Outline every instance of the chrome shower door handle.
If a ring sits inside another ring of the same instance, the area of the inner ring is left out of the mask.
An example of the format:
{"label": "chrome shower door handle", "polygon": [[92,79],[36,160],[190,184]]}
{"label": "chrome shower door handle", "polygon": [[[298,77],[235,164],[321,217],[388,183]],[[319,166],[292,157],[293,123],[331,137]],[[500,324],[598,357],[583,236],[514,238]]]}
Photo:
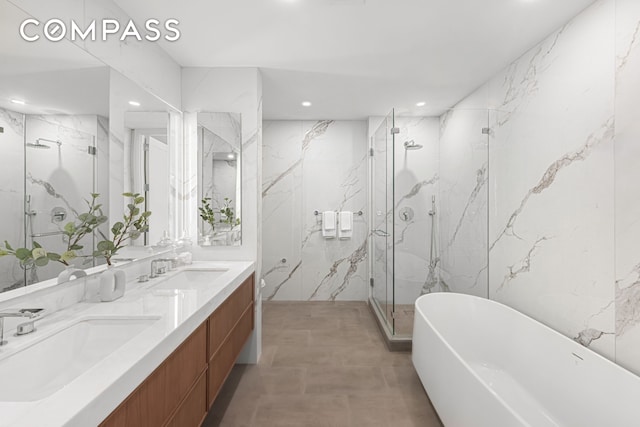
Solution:
{"label": "chrome shower door handle", "polygon": [[390,233],[387,232],[383,230],[379,229],[376,229],[372,231],[372,233],[380,237],[390,237]]}

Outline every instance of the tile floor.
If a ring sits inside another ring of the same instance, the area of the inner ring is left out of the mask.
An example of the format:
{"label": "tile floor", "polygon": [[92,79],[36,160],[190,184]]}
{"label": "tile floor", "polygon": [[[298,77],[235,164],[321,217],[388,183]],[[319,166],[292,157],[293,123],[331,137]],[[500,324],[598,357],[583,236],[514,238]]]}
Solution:
{"label": "tile floor", "polygon": [[411,364],[410,353],[391,353],[386,348],[367,304],[363,302],[271,302],[263,304],[263,354],[259,365],[236,365],[203,425],[207,427],[218,426],[306,426],[367,427],[442,426]]}

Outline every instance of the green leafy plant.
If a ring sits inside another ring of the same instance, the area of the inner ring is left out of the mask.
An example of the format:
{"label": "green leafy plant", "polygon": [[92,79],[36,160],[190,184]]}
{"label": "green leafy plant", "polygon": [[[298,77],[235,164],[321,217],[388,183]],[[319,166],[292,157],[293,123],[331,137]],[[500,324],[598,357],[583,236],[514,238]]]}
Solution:
{"label": "green leafy plant", "polygon": [[111,229],[112,238],[110,239],[102,233],[100,233],[104,240],[99,242],[93,255],[97,257],[100,256],[104,257],[108,265],[112,266],[111,259],[118,251],[124,247],[127,240],[136,240],[143,233],[149,230],[148,220],[151,214],[151,211],[142,211],[141,206],[144,202],[145,198],[137,193],[124,193],[123,196],[130,199],[130,203],[127,204],[127,209],[123,216],[123,221],[114,223]]}
{"label": "green leafy plant", "polygon": [[84,249],[80,242],[87,234],[91,234],[97,227],[107,221],[107,217],[102,214],[102,205],[97,202],[99,194],[91,193],[91,201],[85,200],[88,207],[88,211],[78,215],[74,221],[68,223],[64,226],[63,231],[67,245],[66,251],[61,254],[50,252],[45,249],[37,242],[33,240],[33,248],[29,249],[23,247],[15,249],[5,240],[5,248],[0,250],[0,257],[9,255],[13,255],[19,260],[21,265],[25,267],[34,265],[39,267],[46,266],[50,261],[59,262],[66,266],[69,266],[69,262],[79,256],[76,251]]}
{"label": "green leafy plant", "polygon": [[33,242],[33,249],[23,248],[23,247],[15,249],[5,239],[5,248],[0,250],[0,257],[11,255],[15,256],[20,261],[20,265],[24,267],[29,267],[34,265],[40,267],[46,266],[51,261],[55,261],[63,263],[64,265],[68,265],[68,262],[62,259],[61,255],[56,253],[46,251],[41,245],[34,241]]}
{"label": "green leafy plant", "polygon": [[64,227],[63,231],[67,244],[67,250],[61,256],[60,261],[67,265],[70,261],[78,256],[76,251],[83,249],[83,245],[80,245],[80,241],[88,234],[92,234],[97,227],[107,222],[107,216],[103,215],[102,204],[98,204],[99,193],[91,193],[91,201],[85,200],[88,207],[88,211],[78,215],[75,221],[67,223]]}
{"label": "green leafy plant", "polygon": [[236,218],[235,215],[234,209],[231,205],[232,201],[231,199],[224,197],[224,204],[223,208],[219,211],[221,215],[220,223],[228,224],[232,230],[236,226],[240,225],[241,221],[240,218]]}
{"label": "green leafy plant", "polygon": [[210,204],[211,199],[210,197],[206,197],[201,200],[202,205],[199,209],[201,218],[204,222],[208,223],[211,227],[212,232],[215,231],[215,212],[212,208]]}

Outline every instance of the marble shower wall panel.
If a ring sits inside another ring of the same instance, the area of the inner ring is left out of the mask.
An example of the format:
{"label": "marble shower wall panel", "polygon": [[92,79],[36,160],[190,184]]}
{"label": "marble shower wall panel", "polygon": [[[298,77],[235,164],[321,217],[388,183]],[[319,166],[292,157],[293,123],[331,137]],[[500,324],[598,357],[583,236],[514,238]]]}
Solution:
{"label": "marble shower wall panel", "polygon": [[640,237],[640,172],[638,168],[638,159],[640,159],[640,123],[638,119],[638,106],[640,98],[640,31],[640,2],[633,0],[617,0],[616,23],[617,27],[616,56],[617,81],[616,94],[616,131],[615,154],[616,175],[615,198],[616,282],[615,286],[616,332],[616,358],[618,363],[636,373],[640,373],[640,256],[637,248]]}
{"label": "marble shower wall panel", "polygon": [[347,240],[325,239],[320,236],[320,216],[314,215],[314,210],[324,211],[329,210],[367,211],[367,125],[365,121],[322,121],[317,122],[304,122],[305,135],[302,142],[303,156],[303,197],[302,216],[303,230],[302,253],[302,291],[304,300],[366,300],[368,276],[367,261],[368,229],[366,217],[354,215],[353,237]]}
{"label": "marble shower wall panel", "polygon": [[302,122],[276,121],[265,121],[263,131],[263,188],[262,192],[263,214],[263,242],[262,257],[264,276],[267,286],[263,290],[263,298],[269,300],[302,300],[302,257],[301,253],[302,243],[302,136],[304,131]]}
{"label": "marble shower wall panel", "polygon": [[[2,219],[0,223],[0,242],[8,241],[15,247],[24,244],[24,211],[23,207],[24,169],[24,122],[22,114],[12,111],[0,108],[0,127],[4,128],[4,133],[0,133],[0,156],[3,162],[3,166],[0,170],[0,202],[3,210]],[[24,274],[15,258],[7,256],[0,258],[0,292],[11,289],[24,284]]]}
{"label": "marble shower wall panel", "polygon": [[486,109],[472,108],[476,105],[486,103],[486,91],[484,87],[441,117],[440,138],[440,190],[439,215],[440,281],[432,291],[449,291],[487,297],[488,289],[488,258],[487,254],[488,212],[488,136],[482,133],[482,129],[488,127],[488,113]]}
{"label": "marble shower wall panel", "polygon": [[490,97],[496,108],[490,119],[492,131],[489,153],[490,172],[489,177],[489,271],[490,297],[521,311],[609,357],[614,356],[614,244],[613,233],[614,213],[613,182],[614,92],[614,1],[599,1],[510,65],[490,82]]}
{"label": "marble shower wall panel", "polygon": [[365,300],[367,296],[367,226],[365,216],[354,216],[354,237],[348,240],[322,239],[320,232],[320,217],[314,216],[314,210],[338,210],[365,211],[367,198],[367,153],[366,122],[324,120],[326,121],[265,121],[263,156],[263,262],[267,286],[263,292],[263,298],[278,300]]}
{"label": "marble shower wall panel", "polygon": [[[432,223],[430,214],[432,198],[437,195],[439,178],[438,167],[439,149],[438,145],[439,133],[439,122],[438,118],[418,117],[395,117],[395,127],[399,128],[400,133],[395,135],[394,160],[394,199],[393,242],[395,246],[394,268],[395,274],[394,300],[396,304],[413,304],[420,295],[428,273],[430,250],[430,242]],[[411,140],[423,146],[420,150],[406,150],[403,142]],[[401,212],[411,209],[414,218],[404,220]]]}

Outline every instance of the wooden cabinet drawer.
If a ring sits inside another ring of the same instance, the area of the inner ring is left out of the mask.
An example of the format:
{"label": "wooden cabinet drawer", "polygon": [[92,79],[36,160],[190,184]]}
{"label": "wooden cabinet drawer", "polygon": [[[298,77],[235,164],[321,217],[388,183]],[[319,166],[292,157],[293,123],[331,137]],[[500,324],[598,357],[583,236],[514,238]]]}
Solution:
{"label": "wooden cabinet drawer", "polygon": [[207,381],[207,377],[206,372],[203,372],[195,385],[189,394],[171,420],[167,423],[166,427],[196,427],[200,426],[206,415],[207,411],[206,393]]}
{"label": "wooden cabinet drawer", "polygon": [[254,279],[253,274],[237,288],[204,323],[197,328],[109,417],[100,425],[107,427],[158,427],[162,426],[181,427],[195,427],[200,425],[237,359],[253,329],[254,315]]}
{"label": "wooden cabinet drawer", "polygon": [[206,370],[206,323],[204,323],[190,336],[100,425],[111,427],[157,427],[163,425],[187,394],[197,379]]}
{"label": "wooden cabinet drawer", "polygon": [[207,408],[210,408],[218,394],[223,384],[234,365],[236,360],[243,348],[253,329],[253,302],[247,308],[231,333],[211,359],[209,363],[208,377],[208,401]]}
{"label": "wooden cabinet drawer", "polygon": [[254,290],[254,278],[252,274],[231,294],[209,318],[209,349],[208,353],[209,357],[213,356],[218,350],[229,334],[248,305],[253,302]]}
{"label": "wooden cabinet drawer", "polygon": [[207,367],[206,352],[206,321],[182,344],[180,348],[169,357],[165,363],[166,365],[167,394],[166,402],[170,412],[174,410],[187,393],[198,378]]}

